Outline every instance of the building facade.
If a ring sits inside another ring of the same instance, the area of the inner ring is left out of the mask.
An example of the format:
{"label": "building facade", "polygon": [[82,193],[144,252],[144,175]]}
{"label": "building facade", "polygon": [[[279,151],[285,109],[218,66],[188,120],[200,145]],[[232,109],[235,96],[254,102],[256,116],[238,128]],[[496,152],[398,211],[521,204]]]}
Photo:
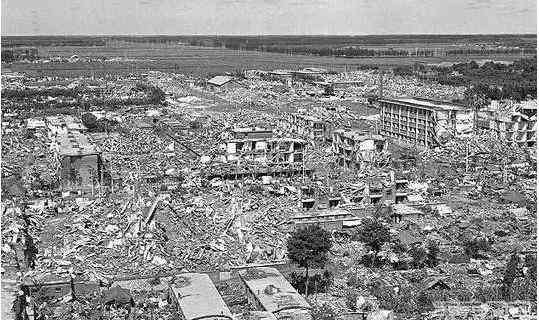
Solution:
{"label": "building facade", "polygon": [[380,133],[384,136],[414,145],[424,147],[432,147],[441,143],[445,138],[458,135],[470,134],[473,130],[474,115],[472,110],[461,105],[440,101],[418,98],[399,98],[397,99],[380,99],[380,116],[381,120]]}
{"label": "building facade", "polygon": [[334,154],[336,155],[338,164],[346,168],[355,169],[359,169],[368,164],[373,164],[386,158],[387,152],[387,141],[383,136],[376,134],[364,133],[360,131],[339,129],[334,131],[332,134],[332,145]]}
{"label": "building facade", "polygon": [[274,138],[271,130],[254,128],[253,129],[245,128],[233,129],[232,138],[225,142],[222,146],[225,152],[222,158],[222,162],[227,163],[256,162],[266,165],[302,165],[306,141],[301,139],[285,138]]}

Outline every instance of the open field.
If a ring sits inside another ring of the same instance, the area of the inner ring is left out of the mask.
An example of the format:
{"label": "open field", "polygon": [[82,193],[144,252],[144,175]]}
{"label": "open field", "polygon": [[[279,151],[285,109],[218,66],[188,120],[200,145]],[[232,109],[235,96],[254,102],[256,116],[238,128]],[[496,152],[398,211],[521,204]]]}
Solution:
{"label": "open field", "polygon": [[19,62],[6,66],[15,71],[26,72],[44,75],[74,76],[81,75],[120,74],[154,70],[192,74],[203,76],[220,73],[251,69],[260,69],[269,70],[282,68],[287,69],[298,69],[308,67],[318,67],[336,71],[355,70],[367,65],[374,65],[382,67],[387,67],[417,63],[438,63],[446,61],[455,62],[485,59],[513,61],[522,57],[522,55],[506,55],[442,57],[391,57],[361,58],[343,58],[295,55],[252,51],[242,51],[218,48],[189,46],[173,44],[124,44],[116,46],[54,46],[38,47],[40,57],[69,57],[76,55],[83,57],[95,58],[99,57],[132,59],[137,61],[93,62],[75,62],[25,63]]}

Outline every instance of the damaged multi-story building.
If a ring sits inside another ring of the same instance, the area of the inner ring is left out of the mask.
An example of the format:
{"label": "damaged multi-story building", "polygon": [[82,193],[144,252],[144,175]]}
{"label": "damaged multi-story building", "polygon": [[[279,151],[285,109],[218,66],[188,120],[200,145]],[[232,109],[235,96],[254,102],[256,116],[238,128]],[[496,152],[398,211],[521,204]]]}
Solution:
{"label": "damaged multi-story building", "polygon": [[399,98],[395,99],[379,99],[381,120],[380,133],[385,136],[402,142],[421,147],[432,147],[438,145],[446,138],[453,136],[469,134],[473,131],[474,113],[472,109],[465,106],[453,103],[428,99],[418,98]]}
{"label": "damaged multi-story building", "polygon": [[[306,141],[301,139],[274,137],[272,129],[254,128],[237,128],[232,130],[230,137],[221,146],[223,153],[220,158],[221,169],[227,169],[226,171],[235,175],[251,172],[257,174],[274,174],[289,173],[293,174],[302,172],[309,173],[309,169],[305,168],[304,156]],[[225,168],[221,166],[226,164]]]}
{"label": "damaged multi-story building", "polygon": [[291,165],[303,163],[303,154],[306,142],[302,139],[284,138],[274,138],[272,130],[257,128],[239,128],[233,130],[232,139],[228,140],[224,145],[225,149],[224,162],[231,162],[254,161],[262,164],[275,165],[287,164]]}
{"label": "damaged multi-story building", "polygon": [[523,147],[535,148],[537,139],[536,135],[537,127],[537,100],[531,100],[518,103],[494,101],[486,108],[480,111],[478,117],[478,127],[481,129],[491,130],[497,133],[500,138],[510,143],[515,143]]}
{"label": "damaged multi-story building", "polygon": [[369,164],[374,164],[387,158],[387,142],[385,138],[378,134],[374,134],[357,130],[350,130],[338,129],[333,132],[332,144],[334,153],[337,157],[338,164],[346,168],[355,169],[359,169],[364,167]]}
{"label": "damaged multi-story building", "polygon": [[283,118],[281,122],[281,126],[284,131],[298,137],[315,141],[320,142],[331,140],[331,127],[329,123],[317,117],[299,113],[292,113]]}

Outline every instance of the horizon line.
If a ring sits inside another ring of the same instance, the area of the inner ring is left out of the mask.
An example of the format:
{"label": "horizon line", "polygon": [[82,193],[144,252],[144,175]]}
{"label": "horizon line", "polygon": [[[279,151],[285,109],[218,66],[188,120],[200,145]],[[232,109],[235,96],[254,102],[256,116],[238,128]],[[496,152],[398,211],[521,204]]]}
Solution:
{"label": "horizon line", "polygon": [[285,36],[294,37],[358,37],[381,36],[512,36],[516,35],[527,36],[535,36],[537,39],[537,33],[533,33],[456,33],[452,34],[444,33],[424,33],[390,34],[36,34],[32,35],[28,34],[24,35],[0,35],[0,37],[117,37],[119,36],[138,37],[191,37],[196,36],[211,37],[287,37]]}

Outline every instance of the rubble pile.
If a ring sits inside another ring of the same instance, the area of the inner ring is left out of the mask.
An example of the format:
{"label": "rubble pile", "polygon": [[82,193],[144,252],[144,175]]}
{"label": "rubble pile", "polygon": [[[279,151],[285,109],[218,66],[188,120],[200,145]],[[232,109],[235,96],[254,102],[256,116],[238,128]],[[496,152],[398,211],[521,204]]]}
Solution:
{"label": "rubble pile", "polygon": [[[54,279],[74,279],[110,287],[91,295],[44,297],[37,299],[37,310],[53,319],[86,318],[97,313],[106,318],[173,319],[179,309],[166,295],[164,276],[188,272],[208,273],[234,316],[250,310],[249,300],[235,271],[255,265],[278,265],[290,276],[292,272],[302,274],[305,270],[289,262],[286,243],[293,231],[310,222],[330,229],[333,243],[325,269],[309,270],[314,273],[332,272],[333,281],[324,293],[314,292],[308,299],[312,305],[328,304],[341,314],[355,311],[351,305],[373,309],[392,308],[400,318],[419,310],[405,311],[411,304],[397,302],[404,297],[427,300],[435,304],[450,301],[479,301],[475,294],[494,299],[504,278],[508,259],[516,252],[529,256],[536,248],[535,155],[526,148],[501,142],[495,135],[474,132],[466,139],[450,138],[438,147],[427,149],[406,149],[395,141],[389,152],[363,140],[366,149],[378,151],[372,160],[353,167],[342,162],[330,143],[336,129],[354,129],[360,134],[378,134],[379,114],[364,100],[378,93],[378,72],[360,71],[341,74],[324,74],[325,82],[271,77],[237,78],[223,86],[212,86],[204,79],[162,72],[93,79],[32,78],[24,76],[2,77],[3,90],[2,161],[3,194],[2,259],[4,275],[14,277],[17,272],[26,280],[39,286]],[[443,86],[415,79],[384,74],[384,97],[416,96],[449,100],[461,97],[465,88]],[[292,113],[315,117],[313,128],[324,132],[320,140],[302,136],[286,125]],[[68,130],[63,114],[72,114],[75,123],[88,110],[98,119],[115,119],[115,124],[104,130],[82,126]],[[86,167],[101,173],[99,179],[90,179],[91,194],[64,177]],[[359,231],[370,220],[381,232],[380,246],[360,242]],[[63,158],[52,142],[56,133],[72,130],[89,139],[75,139],[72,131]],[[52,130],[51,119],[32,115],[39,108],[58,115],[58,128]],[[334,97],[324,90],[327,82],[341,82]],[[122,279],[129,289],[115,289],[114,284]],[[158,103],[150,99],[151,95],[160,95]]]}
{"label": "rubble pile", "polygon": [[[443,100],[450,101],[464,96],[465,87],[457,87],[442,85],[432,82],[425,82],[413,77],[408,77],[383,74],[383,96],[387,98],[394,98],[406,96],[426,97]],[[349,81],[359,81],[364,85],[347,88],[344,95],[357,97],[359,96],[378,95],[379,87],[379,76],[378,71],[358,71],[336,74],[329,74],[324,76],[326,81],[330,82]]]}
{"label": "rubble pile", "polygon": [[489,197],[498,199],[504,192],[513,191],[524,193],[532,200],[535,192],[531,186],[535,183],[535,177],[528,174],[536,165],[536,161],[531,155],[529,150],[513,145],[502,143],[495,135],[485,134],[483,135],[476,135],[465,140],[454,139],[442,146],[422,153],[420,163],[418,167],[418,173],[426,177],[435,184],[437,189],[448,190],[452,188],[462,189],[466,187],[477,198]]}

